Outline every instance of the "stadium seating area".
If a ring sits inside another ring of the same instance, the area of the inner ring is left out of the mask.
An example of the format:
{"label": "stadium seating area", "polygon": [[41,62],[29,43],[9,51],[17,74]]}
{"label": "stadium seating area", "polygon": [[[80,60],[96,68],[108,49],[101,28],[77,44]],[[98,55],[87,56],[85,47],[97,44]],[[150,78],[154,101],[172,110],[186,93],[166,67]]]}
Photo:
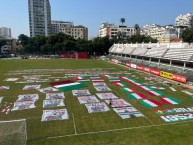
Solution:
{"label": "stadium seating area", "polygon": [[[147,43],[149,44],[114,44],[109,51],[108,59],[109,58],[113,58],[118,60],[122,62],[130,61],[132,63],[137,64],[141,64],[148,67],[153,67],[153,68],[162,70],[177,74],[186,76],[188,81],[189,81],[193,82],[193,44],[182,43],[168,44],[151,44]],[[163,63],[162,60],[167,60],[169,61]],[[137,57],[135,56],[142,56],[142,58]],[[150,61],[149,58],[154,58],[155,60],[150,59]],[[161,62],[159,64],[159,58]],[[147,59],[142,59],[143,57]],[[172,61],[171,65],[170,61]]]}

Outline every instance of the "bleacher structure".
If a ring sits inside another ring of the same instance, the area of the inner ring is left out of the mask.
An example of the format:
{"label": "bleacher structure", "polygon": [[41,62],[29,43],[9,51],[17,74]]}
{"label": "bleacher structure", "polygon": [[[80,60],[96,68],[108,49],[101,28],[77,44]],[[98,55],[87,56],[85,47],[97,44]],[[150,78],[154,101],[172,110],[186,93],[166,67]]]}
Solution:
{"label": "bleacher structure", "polygon": [[109,53],[108,57],[113,58],[120,60],[128,61],[132,62],[136,64],[142,64],[146,66],[149,66],[171,72],[187,76],[187,78],[193,81],[193,44],[185,43],[143,43],[139,44],[137,43],[135,44],[115,44],[109,49]]}

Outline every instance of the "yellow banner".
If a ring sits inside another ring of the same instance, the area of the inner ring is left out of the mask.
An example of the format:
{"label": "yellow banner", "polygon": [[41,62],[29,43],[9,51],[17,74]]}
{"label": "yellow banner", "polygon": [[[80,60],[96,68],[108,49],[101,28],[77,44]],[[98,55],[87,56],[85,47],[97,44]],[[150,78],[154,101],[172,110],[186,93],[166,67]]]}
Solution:
{"label": "yellow banner", "polygon": [[168,72],[160,71],[160,76],[170,79],[174,78],[173,77],[173,74]]}

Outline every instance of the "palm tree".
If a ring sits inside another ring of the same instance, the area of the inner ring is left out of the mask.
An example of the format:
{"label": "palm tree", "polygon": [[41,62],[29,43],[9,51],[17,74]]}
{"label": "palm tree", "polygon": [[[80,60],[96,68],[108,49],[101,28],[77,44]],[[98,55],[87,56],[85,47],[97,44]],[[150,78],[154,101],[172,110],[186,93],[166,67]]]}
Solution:
{"label": "palm tree", "polygon": [[125,18],[121,18],[120,21],[122,23],[122,27],[124,22],[125,24]]}

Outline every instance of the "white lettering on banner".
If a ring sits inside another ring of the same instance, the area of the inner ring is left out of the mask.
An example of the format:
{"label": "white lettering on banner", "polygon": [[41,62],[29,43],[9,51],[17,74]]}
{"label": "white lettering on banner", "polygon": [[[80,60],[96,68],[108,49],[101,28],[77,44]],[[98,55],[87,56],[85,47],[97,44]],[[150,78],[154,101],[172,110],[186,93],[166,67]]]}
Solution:
{"label": "white lettering on banner", "polygon": [[171,115],[163,116],[159,116],[166,122],[171,122],[180,121],[193,119],[193,113],[185,113],[185,114]]}
{"label": "white lettering on banner", "polygon": [[131,64],[131,67],[136,69],[137,65],[136,67],[136,64]]}

